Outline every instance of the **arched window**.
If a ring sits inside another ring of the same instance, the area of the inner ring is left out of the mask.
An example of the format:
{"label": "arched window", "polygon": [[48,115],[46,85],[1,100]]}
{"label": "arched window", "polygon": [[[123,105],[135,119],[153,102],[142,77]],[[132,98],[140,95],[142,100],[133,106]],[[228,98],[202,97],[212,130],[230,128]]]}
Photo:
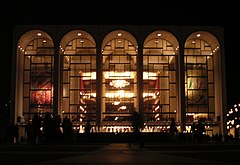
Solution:
{"label": "arched window", "polygon": [[[129,125],[131,115],[134,109],[137,110],[137,63],[136,59],[137,51],[136,46],[137,48],[136,42],[133,36],[127,32],[121,30],[117,30],[110,33],[104,38],[102,46],[102,55],[103,63],[102,82],[103,88],[102,106],[103,124],[114,125],[121,123],[123,131],[126,131],[123,129],[128,129],[128,127],[124,127],[124,125]],[[106,131],[112,131],[110,130],[103,130]]]}
{"label": "arched window", "polygon": [[[23,85],[17,87],[18,96],[22,95],[22,100],[16,100],[23,108],[22,113],[27,120],[32,118],[33,114],[36,112],[40,114],[43,114],[47,112],[53,113],[53,92],[54,70],[54,47],[53,42],[49,35],[42,31],[33,30],[23,34],[18,43],[18,64],[21,68],[17,69],[18,74],[19,85]],[[20,108],[18,110],[19,113],[22,107],[17,105],[16,108]]]}
{"label": "arched window", "polygon": [[178,103],[177,94],[178,90],[177,85],[177,77],[176,79],[177,71],[177,61],[178,47],[178,43],[175,37],[171,33],[164,31],[156,31],[152,33],[145,39],[143,53],[143,86],[144,110],[145,122],[149,125],[154,124],[161,122],[161,123],[169,121],[172,117],[177,119],[177,108],[178,110],[177,101]]}
{"label": "arched window", "polygon": [[215,82],[217,74],[221,74],[220,72],[216,74],[216,70],[215,65],[218,57],[219,51],[219,44],[216,38],[211,34],[207,32],[200,31],[194,33],[190,35],[186,41],[184,51],[184,56],[185,78],[185,98],[186,112],[187,122],[191,122],[196,121],[200,119],[212,121],[216,120],[215,119],[215,107],[216,103],[215,92],[216,92],[215,87],[216,87]]}
{"label": "arched window", "polygon": [[87,120],[91,120],[91,122],[95,122],[96,118],[96,45],[94,40],[92,36],[88,33],[84,31],[80,30],[75,30],[67,33],[62,39],[60,45],[60,49],[62,70],[62,74],[61,78],[62,86],[61,91],[62,103],[61,107],[62,111],[62,115],[70,118],[72,122],[80,123],[85,124]]}

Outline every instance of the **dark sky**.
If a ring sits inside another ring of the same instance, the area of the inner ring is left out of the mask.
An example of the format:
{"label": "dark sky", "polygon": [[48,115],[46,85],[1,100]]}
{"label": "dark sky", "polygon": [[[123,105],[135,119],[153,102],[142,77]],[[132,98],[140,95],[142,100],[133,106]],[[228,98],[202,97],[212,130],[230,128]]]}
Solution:
{"label": "dark sky", "polygon": [[238,16],[240,14],[239,10],[231,10],[224,11],[223,9],[215,8],[199,8],[200,9],[192,8],[164,8],[158,5],[151,4],[153,5],[130,6],[122,4],[111,6],[93,5],[94,1],[81,1],[81,4],[75,4],[61,3],[57,5],[50,4],[49,1],[39,4],[34,1],[32,1],[26,5],[19,1],[20,5],[16,3],[10,7],[8,7],[12,14],[6,13],[5,10],[0,12],[3,21],[1,27],[1,37],[2,48],[1,46],[2,57],[0,61],[2,79],[1,87],[2,85],[1,102],[10,99],[10,85],[11,81],[10,77],[11,71],[12,26],[19,24],[39,24],[37,25],[46,24],[74,24],[79,25],[83,24],[88,25],[92,24],[95,25],[99,24],[114,25],[167,25],[190,26],[220,26],[224,27],[226,66],[227,96],[228,105],[231,106],[232,104],[240,102],[240,71],[238,61],[239,51],[239,47],[236,41],[240,36],[237,24],[239,19]]}

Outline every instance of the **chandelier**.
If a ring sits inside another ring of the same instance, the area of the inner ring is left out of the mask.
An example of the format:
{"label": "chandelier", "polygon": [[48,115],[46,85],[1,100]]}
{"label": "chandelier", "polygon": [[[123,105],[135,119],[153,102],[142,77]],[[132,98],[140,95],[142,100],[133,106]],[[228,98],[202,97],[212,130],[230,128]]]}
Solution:
{"label": "chandelier", "polygon": [[129,85],[131,83],[125,80],[112,80],[110,83],[111,86],[117,88],[122,88]]}

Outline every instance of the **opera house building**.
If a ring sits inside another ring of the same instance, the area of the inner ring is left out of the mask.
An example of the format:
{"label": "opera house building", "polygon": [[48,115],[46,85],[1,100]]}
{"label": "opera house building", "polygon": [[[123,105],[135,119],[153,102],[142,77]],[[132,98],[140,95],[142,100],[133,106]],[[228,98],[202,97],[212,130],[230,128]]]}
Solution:
{"label": "opera house building", "polygon": [[190,132],[191,125],[201,120],[205,126],[207,134],[226,133],[226,114],[227,110],[226,95],[225,68],[224,37],[224,28],[214,26],[172,26],[150,25],[17,25],[13,27],[12,79],[12,88],[11,95],[12,99],[11,118],[13,122],[25,122],[30,121],[36,112],[43,116],[48,112],[53,116],[58,115],[62,118],[67,117],[72,121],[74,127],[79,128],[79,133],[83,133],[83,127],[89,119],[93,127],[94,132],[132,132],[131,119],[133,111],[138,111],[142,118],[142,132],[164,132],[169,130],[171,118],[175,119],[179,132]]}

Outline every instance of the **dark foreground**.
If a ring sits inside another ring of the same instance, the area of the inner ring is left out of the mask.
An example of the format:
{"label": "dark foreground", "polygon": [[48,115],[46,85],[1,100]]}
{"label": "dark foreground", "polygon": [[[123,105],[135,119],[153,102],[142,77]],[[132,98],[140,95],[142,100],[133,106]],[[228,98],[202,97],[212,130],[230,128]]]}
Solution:
{"label": "dark foreground", "polygon": [[92,164],[96,165],[109,164],[148,164],[146,165],[155,164],[209,164],[213,165],[216,164],[220,165],[227,164],[240,164],[240,143],[145,143],[141,145],[129,143],[77,143],[75,144],[40,144],[36,145],[24,144],[0,144],[0,156],[1,164],[56,164],[60,165],[67,164]]}

